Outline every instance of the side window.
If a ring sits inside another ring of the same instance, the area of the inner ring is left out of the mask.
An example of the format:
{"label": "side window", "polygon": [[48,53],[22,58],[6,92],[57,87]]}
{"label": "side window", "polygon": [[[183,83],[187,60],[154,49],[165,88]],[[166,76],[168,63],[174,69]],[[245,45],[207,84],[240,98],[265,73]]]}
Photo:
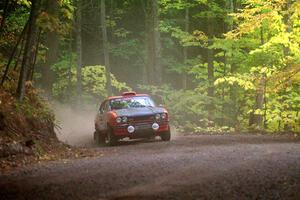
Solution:
{"label": "side window", "polygon": [[104,111],[105,103],[104,101],[100,106],[99,111],[101,113],[105,112]]}
{"label": "side window", "polygon": [[109,101],[106,101],[104,104],[104,111],[106,112],[110,110],[109,105]]}

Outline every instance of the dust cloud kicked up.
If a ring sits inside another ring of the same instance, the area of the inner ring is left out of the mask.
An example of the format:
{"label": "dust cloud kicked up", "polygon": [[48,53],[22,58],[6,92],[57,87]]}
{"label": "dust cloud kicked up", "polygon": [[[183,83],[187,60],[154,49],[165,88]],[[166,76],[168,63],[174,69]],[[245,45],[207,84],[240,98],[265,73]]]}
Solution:
{"label": "dust cloud kicked up", "polygon": [[67,144],[77,146],[92,146],[93,144],[94,120],[97,110],[96,106],[89,106],[84,108],[79,111],[76,110],[67,105],[55,103],[53,107],[56,116],[56,120],[61,129],[56,130],[58,139]]}

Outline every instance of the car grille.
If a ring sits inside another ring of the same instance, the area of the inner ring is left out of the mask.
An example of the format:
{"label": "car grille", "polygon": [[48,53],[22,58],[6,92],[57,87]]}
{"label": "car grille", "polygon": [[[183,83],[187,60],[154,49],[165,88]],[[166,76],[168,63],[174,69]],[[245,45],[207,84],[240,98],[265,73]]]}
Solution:
{"label": "car grille", "polygon": [[154,121],[154,116],[153,115],[149,115],[147,116],[139,116],[130,118],[130,121],[133,122],[149,122],[152,121],[150,122]]}
{"label": "car grille", "polygon": [[151,124],[137,124],[139,125],[135,126],[135,129],[138,130],[151,129],[152,125],[151,127]]}

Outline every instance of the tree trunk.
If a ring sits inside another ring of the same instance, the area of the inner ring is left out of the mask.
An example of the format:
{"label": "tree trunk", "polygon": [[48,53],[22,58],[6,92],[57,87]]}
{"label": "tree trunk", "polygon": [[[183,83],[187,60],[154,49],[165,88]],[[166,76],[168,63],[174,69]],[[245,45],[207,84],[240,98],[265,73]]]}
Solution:
{"label": "tree trunk", "polygon": [[161,43],[160,39],[159,22],[159,11],[158,0],[154,0],[152,1],[153,19],[153,25],[154,31],[153,29],[154,45],[154,53],[155,57],[154,62],[154,73],[155,83],[156,85],[160,85],[162,81],[162,75],[161,56]]}
{"label": "tree trunk", "polygon": [[19,64],[19,63],[22,59],[21,55],[22,57],[22,53],[25,45],[25,37],[27,36],[24,36],[21,42],[21,45],[19,50],[18,55],[16,59],[16,61],[13,69],[15,72],[17,68]]}
{"label": "tree trunk", "polygon": [[[230,112],[230,118],[228,124],[230,124],[230,126],[235,127],[237,126],[238,120],[237,115],[238,117],[237,108],[237,89],[238,89],[236,85],[232,85],[231,84],[229,93],[230,103],[230,109],[229,114]],[[235,6],[234,0],[230,0],[228,5],[231,13],[235,12],[235,9],[234,4]],[[236,67],[235,63],[230,63],[230,71],[231,75],[234,75],[236,72]],[[233,30],[234,26],[234,24],[233,17],[230,17],[229,29],[227,30],[229,31]],[[235,55],[231,54],[231,58],[232,57]]]}
{"label": "tree trunk", "polygon": [[144,10],[145,22],[144,20],[145,26],[144,43],[145,47],[144,64],[142,70],[142,82],[145,86],[146,85],[151,83],[151,73],[149,69],[151,69],[149,64],[151,59],[151,52],[149,48],[150,47],[149,43],[150,37],[149,38],[150,26],[150,19],[149,10],[147,4],[148,3],[143,0],[140,0],[142,6],[143,12]]}
{"label": "tree trunk", "polygon": [[70,33],[69,48],[69,60],[68,75],[68,98],[71,103],[72,98],[71,100],[72,92],[72,73],[73,57],[72,42],[72,30]]}
{"label": "tree trunk", "polygon": [[[153,13],[153,9],[150,1],[146,1],[145,4],[145,36],[146,56],[146,69],[148,84],[154,84],[155,82],[155,78],[154,76],[155,72],[154,68],[155,62],[154,63],[155,58],[154,51],[154,34]],[[145,1],[143,0],[142,0],[143,2]]]}
{"label": "tree trunk", "polygon": [[[7,76],[9,69],[10,65],[14,58],[17,51],[18,47],[21,41],[22,42],[23,42],[28,25],[28,23],[27,21],[22,31],[20,36],[19,37],[15,46],[14,47],[7,64],[3,75],[2,78],[1,82],[1,86],[3,85]],[[20,51],[22,51],[22,48],[20,48]]]}
{"label": "tree trunk", "polygon": [[[291,33],[293,28],[291,22],[291,17],[293,13],[292,12],[291,8],[293,0],[286,0],[283,10],[285,14],[284,13],[283,19],[285,26],[285,30],[287,33]],[[289,46],[284,46],[284,56],[286,57],[290,56],[291,52],[291,50]],[[291,129],[290,125],[283,122],[283,127],[284,131],[291,131]],[[290,61],[286,63],[286,68],[289,68],[291,64]],[[288,93],[287,91],[283,91],[284,94],[283,95]],[[290,41],[290,37],[288,37],[289,43]]]}
{"label": "tree trunk", "polygon": [[[229,0],[229,7],[230,13],[234,13],[235,11],[235,9],[234,4],[235,6],[234,0]],[[228,16],[230,17],[229,31],[233,30],[234,20],[233,22],[233,17],[232,16]]]}
{"label": "tree trunk", "polygon": [[23,58],[22,56],[23,50],[24,52],[25,45],[26,39],[25,41],[26,36],[25,34],[21,42],[21,46],[17,57],[16,60],[15,66],[14,67],[14,71],[16,71],[18,67],[20,60],[21,62]]}
{"label": "tree trunk", "polygon": [[264,128],[267,129],[267,108],[268,110],[267,105],[267,98],[266,94],[267,88],[267,77],[265,73],[264,76],[264,88],[263,95],[264,99],[263,102],[264,100],[263,105],[264,109],[263,122],[264,122],[263,125]]}
{"label": "tree trunk", "polygon": [[[230,85],[230,89],[229,93],[230,97],[230,118],[229,123],[232,127],[236,127],[238,122],[238,114],[237,109],[238,111],[237,104],[237,91],[238,87],[235,85]],[[236,72],[236,65],[233,63],[231,63],[230,68],[230,72],[233,76]]]}
{"label": "tree trunk", "polygon": [[82,35],[81,31],[82,25],[82,1],[78,0],[77,1],[76,20],[76,43],[77,59],[76,76],[77,80],[76,84],[77,100],[77,106],[79,106],[81,102],[82,88],[82,47]]}
{"label": "tree trunk", "polygon": [[264,103],[264,92],[265,78],[263,77],[261,77],[259,81],[259,85],[256,91],[255,103],[254,108],[252,113],[250,113],[250,117],[249,124],[251,126],[255,125],[257,127],[261,128],[262,126],[263,119],[263,115],[261,113],[255,114],[255,110],[259,110],[262,111]]}
{"label": "tree trunk", "polygon": [[[226,106],[227,106],[225,102],[225,85],[222,85],[222,111],[221,124],[222,126],[227,125],[229,125],[226,122],[225,116],[227,115],[225,115],[226,111]],[[226,77],[227,73],[227,68],[226,70],[227,65],[227,61],[226,56],[227,56],[225,50],[224,53],[223,60],[224,58],[223,67],[223,78]]]}
{"label": "tree trunk", "polygon": [[[254,111],[250,113],[249,126],[251,126],[255,125],[255,126],[260,128],[262,127],[263,117],[262,113],[255,114],[255,111],[258,110],[263,111],[264,101],[264,97],[265,91],[264,93],[265,87],[265,81],[266,83],[265,75],[261,75],[260,79],[259,80],[258,87],[256,91],[255,102],[253,110]],[[264,38],[264,34],[263,27],[261,27],[261,45],[263,45],[265,43]]]}
{"label": "tree trunk", "polygon": [[[188,47],[184,46],[186,47],[183,47],[183,63],[185,67],[184,66],[185,70],[183,72],[182,83],[182,87],[184,90],[187,89],[187,75],[186,68],[188,56]],[[189,32],[189,8],[188,5],[185,9],[185,32]]]}
{"label": "tree trunk", "polygon": [[[210,97],[211,98],[209,103],[208,106],[208,119],[209,121],[213,121],[214,119],[214,102],[212,101],[214,97],[214,63],[213,65],[214,57],[214,52],[212,49],[208,48],[207,49],[207,58],[208,66],[207,70],[208,74],[208,87],[207,91],[208,97]],[[210,17],[209,16],[207,20],[208,28],[208,42],[208,46],[212,45],[213,31],[213,19]]]}
{"label": "tree trunk", "polygon": [[[292,2],[292,0],[286,0],[286,2],[283,9],[285,12],[283,19],[284,23],[286,27],[286,32],[289,33],[292,31],[291,18],[290,20],[291,16],[290,9]],[[290,49],[287,45],[285,48],[284,46],[284,55],[287,56],[290,54]]]}
{"label": "tree trunk", "polygon": [[102,35],[103,44],[104,60],[106,72],[106,81],[107,95],[110,96],[112,95],[111,75],[110,74],[111,72],[109,58],[108,43],[107,30],[106,25],[105,0],[101,0],[101,17]]}
{"label": "tree trunk", "polygon": [[31,10],[29,19],[27,37],[24,52],[24,54],[21,67],[17,90],[16,92],[17,100],[22,101],[25,95],[25,87],[27,75],[30,68],[31,60],[33,59],[30,57],[34,55],[33,50],[34,52],[34,38],[36,38],[36,20],[37,18],[41,0],[32,0]]}
{"label": "tree trunk", "polygon": [[40,39],[41,34],[41,30],[36,30],[36,34],[35,32],[36,38],[34,40],[34,45],[35,45],[33,54],[32,57],[31,55],[32,59],[30,66],[29,73],[28,72],[26,81],[33,81],[34,72],[37,58],[38,53],[39,49]]}
{"label": "tree trunk", "polygon": [[[51,96],[52,94],[52,87],[54,80],[54,73],[51,69],[51,66],[57,62],[58,61],[59,51],[59,37],[58,33],[54,30],[47,30],[45,34],[45,45],[47,48],[46,54],[45,63],[42,64],[42,68],[41,72],[42,76],[42,85],[43,89],[47,92],[47,94]],[[58,10],[59,5],[57,0],[47,0],[46,10],[51,17],[53,17],[57,18],[59,13],[58,12],[59,8]]]}

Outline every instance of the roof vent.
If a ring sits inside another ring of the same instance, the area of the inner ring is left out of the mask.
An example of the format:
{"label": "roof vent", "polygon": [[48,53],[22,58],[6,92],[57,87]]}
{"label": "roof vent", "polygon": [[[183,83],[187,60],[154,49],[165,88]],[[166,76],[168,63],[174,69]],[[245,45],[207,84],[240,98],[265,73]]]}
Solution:
{"label": "roof vent", "polygon": [[136,94],[136,92],[132,91],[130,92],[124,92],[123,91],[122,96],[135,96]]}

